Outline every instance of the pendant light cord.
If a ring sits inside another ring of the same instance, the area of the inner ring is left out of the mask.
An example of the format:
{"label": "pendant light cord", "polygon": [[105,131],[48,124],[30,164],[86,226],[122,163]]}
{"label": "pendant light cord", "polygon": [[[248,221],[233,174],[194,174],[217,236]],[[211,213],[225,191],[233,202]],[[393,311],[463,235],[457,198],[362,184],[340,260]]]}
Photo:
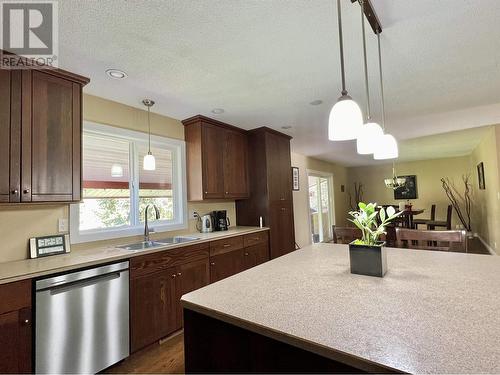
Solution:
{"label": "pendant light cord", "polygon": [[150,108],[148,105],[148,153],[151,153],[150,145],[151,143],[151,135],[150,118]]}
{"label": "pendant light cord", "polygon": [[337,0],[337,11],[338,17],[339,37],[340,55],[342,82],[342,95],[347,95],[346,87],[345,82],[345,75],[344,58],[343,43],[342,24],[341,9],[341,5],[340,0]]}
{"label": "pendant light cord", "polygon": [[379,62],[379,66],[380,86],[381,97],[382,115],[382,128],[385,133],[385,108],[384,91],[383,80],[382,65],[381,48],[380,37],[380,33],[378,30],[377,33],[378,55]]}
{"label": "pendant light cord", "polygon": [[361,14],[362,36],[363,46],[364,68],[365,80],[365,86],[367,102],[367,120],[371,119],[370,96],[369,90],[368,73],[367,61],[366,44],[365,30],[364,11],[364,0],[359,0],[360,4]]}

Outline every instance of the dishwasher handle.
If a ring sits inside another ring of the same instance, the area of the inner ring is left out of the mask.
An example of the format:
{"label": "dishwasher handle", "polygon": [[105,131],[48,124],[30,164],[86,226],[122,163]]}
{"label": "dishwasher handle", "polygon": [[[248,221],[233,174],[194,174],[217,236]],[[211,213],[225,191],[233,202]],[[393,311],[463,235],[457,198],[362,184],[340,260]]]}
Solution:
{"label": "dishwasher handle", "polygon": [[108,281],[119,278],[122,273],[119,272],[108,274],[100,275],[90,278],[78,281],[76,281],[42,289],[37,290],[37,292],[41,292],[46,290],[50,290],[50,295],[55,295],[66,292],[85,287],[94,285],[98,283]]}
{"label": "dishwasher handle", "polygon": [[44,279],[37,280],[35,284],[36,288],[36,291],[40,291],[71,284],[72,285],[79,282],[81,283],[86,280],[90,280],[100,276],[105,276],[111,274],[118,274],[123,271],[128,270],[129,266],[129,261],[116,263],[80,271],[78,271]]}

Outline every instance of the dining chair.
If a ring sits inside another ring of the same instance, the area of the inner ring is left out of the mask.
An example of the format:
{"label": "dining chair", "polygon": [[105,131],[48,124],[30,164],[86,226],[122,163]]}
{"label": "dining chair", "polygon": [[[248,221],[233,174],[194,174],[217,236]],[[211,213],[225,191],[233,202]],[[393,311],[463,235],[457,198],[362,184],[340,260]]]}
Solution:
{"label": "dining chair", "polygon": [[431,230],[418,230],[412,229],[396,228],[397,247],[401,248],[406,247],[412,249],[432,250],[458,252],[467,252],[467,248],[466,231],[462,230],[445,230],[441,231]]}
{"label": "dining chair", "polygon": [[427,224],[427,229],[429,230],[433,230],[437,227],[442,227],[448,229],[446,230],[451,230],[452,211],[453,209],[452,205],[448,205],[447,210],[447,214],[446,221],[432,220],[428,221]]}
{"label": "dining chair", "polygon": [[435,221],[435,217],[436,205],[432,203],[431,208],[430,218],[423,219],[413,219],[413,229],[418,229],[418,225],[427,225],[427,222],[431,221]]}
{"label": "dining chair", "polygon": [[332,226],[333,230],[333,242],[336,243],[344,244],[348,244],[358,238],[362,238],[362,233],[360,229],[359,228],[349,227],[337,227],[334,225]]}

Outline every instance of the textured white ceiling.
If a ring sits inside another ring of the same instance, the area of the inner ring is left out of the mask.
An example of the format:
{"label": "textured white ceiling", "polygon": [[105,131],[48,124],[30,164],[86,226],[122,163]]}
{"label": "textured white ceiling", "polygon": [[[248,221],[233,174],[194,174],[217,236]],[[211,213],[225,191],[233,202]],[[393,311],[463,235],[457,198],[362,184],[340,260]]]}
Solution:
{"label": "textured white ceiling", "polygon": [[[60,51],[59,62],[61,67],[91,77],[91,84],[84,90],[89,93],[139,107],[144,97],[151,97],[157,102],[153,111],[179,119],[201,113],[248,129],[265,125],[280,130],[281,126],[294,126],[288,133],[294,136],[293,151],[349,165],[362,165],[371,163],[370,157],[356,155],[353,142],[328,142],[327,137],[327,121],[329,110],[339,95],[340,89],[336,2],[331,0],[65,0],[59,2]],[[384,29],[382,34],[388,130],[400,139],[411,138],[500,122],[500,28],[500,0],[372,0]],[[343,0],[343,9],[348,90],[364,109],[365,102],[363,80],[359,5]],[[371,32],[368,41],[373,118],[380,117],[375,36]],[[112,80],[103,73],[108,68],[124,69],[130,77],[123,81]],[[215,115],[210,112],[214,108],[225,108],[225,114]],[[317,99],[324,100],[322,105],[312,106],[307,103]]]}

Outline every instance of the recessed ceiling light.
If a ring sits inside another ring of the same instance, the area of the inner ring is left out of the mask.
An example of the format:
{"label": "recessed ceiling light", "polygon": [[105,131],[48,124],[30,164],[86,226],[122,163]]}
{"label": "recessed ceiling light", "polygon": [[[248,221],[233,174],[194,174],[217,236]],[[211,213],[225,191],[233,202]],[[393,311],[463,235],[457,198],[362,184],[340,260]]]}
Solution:
{"label": "recessed ceiling light", "polygon": [[315,100],[309,103],[311,105],[315,106],[319,105],[323,103],[323,101],[318,99],[319,100]]}
{"label": "recessed ceiling light", "polygon": [[214,108],[211,112],[215,114],[221,114],[225,112],[224,109],[220,108]]}
{"label": "recessed ceiling light", "polygon": [[292,126],[288,125],[286,126],[282,126],[281,129],[287,130],[292,128]]}
{"label": "recessed ceiling light", "polygon": [[127,73],[126,73],[123,71],[116,69],[108,69],[107,71],[106,69],[106,74],[110,77],[114,79],[123,79],[128,77]]}

